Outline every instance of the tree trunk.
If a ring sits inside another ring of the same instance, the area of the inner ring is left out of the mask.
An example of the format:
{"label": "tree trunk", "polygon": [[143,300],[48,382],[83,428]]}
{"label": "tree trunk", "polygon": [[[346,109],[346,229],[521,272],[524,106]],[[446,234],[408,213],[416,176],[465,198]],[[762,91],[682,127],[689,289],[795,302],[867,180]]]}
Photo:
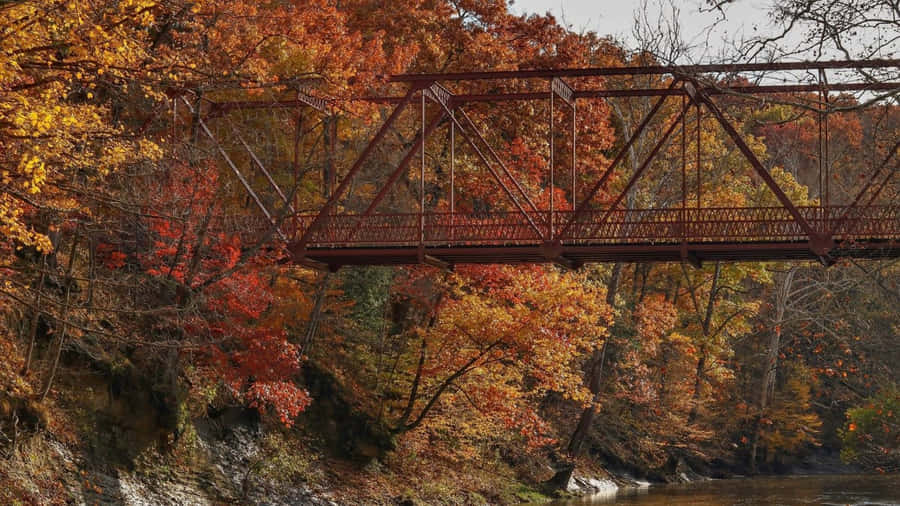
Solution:
{"label": "tree trunk", "polygon": [[[597,406],[600,398],[602,383],[602,375],[609,344],[609,338],[606,338],[601,348],[595,348],[590,360],[586,378],[586,382],[593,397],[591,404],[582,411],[579,420],[567,446],[568,453],[573,457],[579,455],[595,418]],[[606,302],[611,307],[615,307],[615,299],[620,277],[622,270],[622,263],[616,263],[613,268],[607,288]]]}
{"label": "tree trunk", "polygon": [[314,306],[311,312],[309,321],[302,345],[299,351],[299,356],[302,360],[303,355],[308,355],[309,349],[318,329],[328,285],[331,273],[326,271],[316,291]]}
{"label": "tree trunk", "polygon": [[45,384],[39,397],[39,401],[43,402],[47,395],[48,395],[57,372],[62,350],[65,342],[67,331],[67,325],[68,311],[70,299],[71,288],[67,285],[65,298],[62,311],[62,316],[59,322],[61,326],[61,330],[59,336],[55,355],[47,378]]}
{"label": "tree trunk", "polygon": [[79,238],[78,233],[76,229],[70,251],[65,278],[66,288],[61,318],[58,320],[61,326],[56,353],[50,369],[49,374],[38,400],[42,403],[49,393],[57,371],[63,347],[66,339],[68,320],[68,313],[72,284],[76,282],[72,276],[77,245]]}
{"label": "tree trunk", "polygon": [[399,420],[398,427],[402,427],[406,425],[412,413],[418,394],[418,388],[420,383],[426,357],[427,347],[427,341],[424,337],[422,340],[419,359],[414,379],[410,391],[407,404]]}
{"label": "tree trunk", "polygon": [[[419,388],[426,358],[427,350],[427,339],[423,336],[418,364],[406,406],[397,424],[397,432],[408,430],[404,428],[408,426],[408,421],[411,416],[417,400]],[[444,291],[439,292],[434,304],[434,309],[431,314],[427,323],[426,329],[431,329],[437,322],[439,308],[444,296]]]}
{"label": "tree trunk", "polygon": [[42,255],[40,270],[41,270],[38,283],[36,290],[32,309],[34,313],[29,332],[29,340],[25,356],[25,360],[20,375],[25,376],[29,371],[31,362],[40,318],[42,313],[41,308],[41,301],[42,293],[45,281],[46,271],[47,255]]}
{"label": "tree trunk", "polygon": [[700,356],[697,363],[695,374],[694,390],[692,395],[691,410],[689,414],[687,422],[689,425],[694,423],[698,414],[698,406],[700,402],[700,393],[704,379],[705,381],[704,373],[706,365],[707,355],[705,347],[704,345],[700,350]]}
{"label": "tree trunk", "polygon": [[752,473],[757,473],[757,458],[759,442],[761,435],[764,415],[771,397],[771,393],[774,389],[777,367],[778,351],[781,335],[780,331],[776,326],[776,329],[771,335],[768,346],[762,382],[759,394],[759,412],[757,417],[756,426],[751,449],[750,461]]}
{"label": "tree trunk", "polygon": [[393,433],[400,434],[415,429],[422,423],[429,412],[437,403],[442,394],[461,377],[471,370],[478,361],[489,354],[495,347],[503,342],[498,340],[488,346],[477,355],[472,358],[456,371],[445,379],[431,396],[417,416],[412,422],[406,423],[399,425],[392,430]]}
{"label": "tree trunk", "polygon": [[782,334],[782,326],[784,322],[787,304],[793,278],[797,268],[791,268],[782,280],[776,293],[774,327],[768,343],[759,395],[758,414],[751,449],[750,460],[751,472],[757,473],[757,458],[763,423],[766,410],[774,392],[777,375],[778,357]]}
{"label": "tree trunk", "polygon": [[[700,319],[702,335],[705,343],[700,347],[700,356],[698,360],[695,375],[695,382],[692,397],[691,409],[686,423],[691,424],[696,420],[698,413],[698,409],[701,399],[701,391],[703,383],[705,380],[705,371],[708,351],[706,345],[711,339],[710,330],[717,294],[719,290],[718,285],[721,272],[721,263],[717,261],[715,267],[707,305],[704,315],[700,315],[697,299],[688,279],[689,288],[691,291],[692,299]],[[686,270],[683,264],[681,269]]]}

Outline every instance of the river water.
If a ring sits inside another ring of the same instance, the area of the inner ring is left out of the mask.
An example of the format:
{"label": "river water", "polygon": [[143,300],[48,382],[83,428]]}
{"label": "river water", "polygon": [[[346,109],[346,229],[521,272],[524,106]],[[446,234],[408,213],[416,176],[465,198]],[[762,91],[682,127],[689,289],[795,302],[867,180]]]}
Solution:
{"label": "river water", "polygon": [[770,477],[746,479],[716,480],[679,485],[663,485],[635,490],[631,489],[621,490],[616,494],[595,496],[551,503],[557,505],[627,504],[632,505],[655,506],[667,505],[722,506],[742,505],[747,506],[839,505],[900,505],[900,474],[887,475],[839,475]]}

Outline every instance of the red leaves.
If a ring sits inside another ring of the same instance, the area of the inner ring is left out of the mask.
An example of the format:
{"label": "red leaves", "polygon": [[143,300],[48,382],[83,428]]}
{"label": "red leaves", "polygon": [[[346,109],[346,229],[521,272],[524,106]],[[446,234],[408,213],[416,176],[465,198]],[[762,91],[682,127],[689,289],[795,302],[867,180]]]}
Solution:
{"label": "red leaves", "polygon": [[[244,258],[239,237],[225,230],[218,192],[217,168],[209,165],[182,166],[169,180],[161,182],[148,213],[157,217],[150,219],[148,228],[154,235],[152,249],[140,258],[148,276],[174,279],[194,292],[192,298],[199,305],[189,318],[171,322],[172,326],[182,328],[193,341],[207,344],[196,362],[209,382],[224,384],[235,400],[262,411],[270,410],[286,426],[311,402],[308,393],[294,382],[300,369],[299,347],[288,340],[284,329],[261,320],[273,301],[269,270],[273,259],[261,257]],[[123,260],[112,251],[105,255],[107,264]]]}
{"label": "red leaves", "polygon": [[100,243],[97,247],[97,254],[100,260],[107,269],[117,269],[124,266],[127,255],[119,251],[115,250],[115,246],[105,243]]}
{"label": "red leaves", "polygon": [[209,308],[217,313],[249,320],[258,319],[268,307],[272,299],[270,290],[263,280],[259,271],[253,269],[245,271],[237,271],[210,286],[207,290],[208,299],[207,304]]}
{"label": "red leaves", "polygon": [[276,382],[254,382],[246,392],[245,397],[249,402],[249,406],[261,410],[267,406],[271,406],[280,422],[287,427],[291,427],[295,418],[310,405],[311,399],[306,390],[297,387],[294,383],[285,381]]}
{"label": "red leaves", "polygon": [[216,329],[215,334],[225,337],[220,343],[209,347],[204,364],[210,374],[226,385],[234,397],[263,412],[269,409],[285,426],[291,426],[294,418],[308,406],[311,400],[306,390],[294,383],[301,366],[298,346],[288,341],[284,331],[258,327],[251,323],[240,325],[238,317],[224,321],[229,326]]}
{"label": "red leaves", "polygon": [[252,407],[262,411],[270,407],[281,422],[287,426],[292,425],[294,418],[309,405],[311,400],[306,390],[298,387],[292,380],[300,370],[299,348],[287,341],[283,331],[277,332],[263,329],[243,334],[240,338],[242,347],[231,354],[231,364],[222,371],[226,383]]}

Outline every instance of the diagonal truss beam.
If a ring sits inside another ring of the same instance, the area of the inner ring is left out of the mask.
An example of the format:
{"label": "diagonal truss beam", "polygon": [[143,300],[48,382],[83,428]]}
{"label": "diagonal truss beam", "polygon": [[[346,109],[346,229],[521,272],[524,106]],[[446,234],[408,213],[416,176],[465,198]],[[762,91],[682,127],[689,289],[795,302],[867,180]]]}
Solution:
{"label": "diagonal truss beam", "polygon": [[[662,95],[657,101],[625,144],[619,151],[607,169],[591,189],[582,202],[578,206],[572,216],[561,230],[559,234],[559,238],[564,238],[566,234],[576,221],[587,209],[590,203],[612,174],[617,166],[625,157],[633,144],[643,133],[643,132],[661,108],[667,97]],[[673,89],[676,85],[678,81],[673,81],[668,89]]]}
{"label": "diagonal truss beam", "polygon": [[[696,99],[703,103],[716,119],[757,173],[781,203],[788,211],[804,232],[809,237],[811,242],[816,242],[823,237],[811,227],[808,221],[804,218],[796,206],[778,185],[737,131],[711,99],[705,93],[685,86],[688,92],[696,95]],[[817,250],[816,253],[824,253]]]}
{"label": "diagonal truss beam", "polygon": [[[510,179],[521,195],[523,199],[527,202],[534,212],[539,213],[540,211],[527,194],[524,189],[515,177],[511,173],[506,165],[502,160],[494,149],[479,130],[470,117],[460,106],[459,110],[463,118],[471,129],[475,137],[483,143],[506,177]],[[483,159],[484,162],[487,166],[487,161]]]}
{"label": "diagonal truss beam", "polygon": [[[454,118],[453,120],[456,127],[472,148],[494,179],[500,186],[539,237],[544,234],[534,221],[531,214],[527,212],[511,190],[503,180],[463,126]],[[535,213],[539,212],[530,198],[528,198],[524,191],[518,183],[508,172],[502,164],[500,165],[504,172],[513,182],[525,200],[533,209]],[[465,113],[460,109],[463,117],[471,124],[471,121]],[[479,133],[475,130],[474,134],[480,138]],[[489,145],[488,146],[489,151],[492,151]]]}
{"label": "diagonal truss beam", "polygon": [[[239,180],[244,188],[254,201],[257,206],[273,226],[277,227],[277,222],[270,212],[262,202],[247,180],[218,141],[201,117],[195,113],[195,110],[186,97],[182,96],[182,100],[192,114],[196,116],[200,127],[216,147],[216,149]],[[276,232],[283,241],[287,239],[283,232],[278,228],[276,228]]]}
{"label": "diagonal truss beam", "polygon": [[[444,110],[445,114],[449,116],[452,123],[460,132],[475,152],[485,166],[519,211],[526,219],[539,238],[543,235],[541,229],[535,224],[530,214],[523,208],[521,204],[506,184],[502,180],[494,169],[492,165],[461,123],[456,118],[448,104],[452,102],[452,95],[447,101],[435,100]],[[532,201],[528,198],[523,189],[509,172],[498,156],[484,138],[478,131],[471,119],[462,109],[459,109],[464,119],[465,119],[475,135],[484,143],[495,158],[506,176],[511,179],[524,198],[530,205],[535,212],[539,212]]]}
{"label": "diagonal truss beam", "polygon": [[421,130],[417,134],[413,141],[413,146],[407,153],[391,174],[377,195],[361,215],[366,216],[370,215],[387,194],[389,190],[409,165],[413,158],[424,146],[426,140],[438,125],[439,123],[448,113],[441,111]]}
{"label": "diagonal truss beam", "polygon": [[407,168],[415,155],[419,152],[420,149],[425,150],[425,143],[427,139],[447,113],[442,111],[437,115],[421,130],[417,134],[413,141],[413,145],[389,177],[373,200],[359,217],[359,222],[348,235],[347,240],[351,240],[363,225],[362,218],[370,215],[377,207],[387,194],[389,190],[400,176]]}
{"label": "diagonal truss beam", "polygon": [[[897,141],[879,166],[871,175],[866,183],[856,196],[851,204],[848,206],[830,229],[829,234],[837,233],[843,225],[849,214],[858,204],[884,169],[887,167],[900,150],[900,141]],[[885,177],[879,185],[864,207],[868,209],[877,198],[889,180],[897,170],[897,165],[894,165],[887,173]]]}
{"label": "diagonal truss beam", "polygon": [[[446,109],[452,106],[454,111],[458,110],[466,122],[475,138],[481,142],[507,178],[511,181],[525,201],[537,215],[541,212],[527,194],[516,178],[511,173],[506,165],[475,124],[469,115],[462,109],[461,104],[452,93],[440,84],[436,83],[429,88],[428,96]],[[490,163],[480,150],[476,148],[476,152],[482,162],[493,174],[499,185],[506,186],[491,170]],[[455,127],[459,127],[468,142],[473,143],[464,128],[455,119],[455,114],[449,113]]]}
{"label": "diagonal truss beam", "polygon": [[296,213],[295,209],[288,198],[266,168],[258,158],[255,153],[232,124],[232,130],[242,145],[248,153],[252,160],[264,175],[270,185],[276,192],[280,198],[288,208],[292,214]]}
{"label": "diagonal truss beam", "polygon": [[681,122],[687,111],[692,106],[693,100],[684,103],[679,113],[674,119],[643,162],[632,176],[624,188],[609,206],[607,210],[598,222],[592,224],[592,230],[591,235],[608,220],[617,207],[622,201],[646,169],[655,158],[658,153],[667,143],[671,135]]}
{"label": "diagonal truss beam", "polygon": [[313,233],[328,219],[328,215],[335,206],[337,202],[344,194],[352,181],[372,152],[403,111],[409,104],[415,92],[421,88],[418,86],[411,86],[402,100],[394,109],[390,115],[354,163],[339,185],[317,215],[310,224],[298,241],[299,245],[298,251],[304,251]]}

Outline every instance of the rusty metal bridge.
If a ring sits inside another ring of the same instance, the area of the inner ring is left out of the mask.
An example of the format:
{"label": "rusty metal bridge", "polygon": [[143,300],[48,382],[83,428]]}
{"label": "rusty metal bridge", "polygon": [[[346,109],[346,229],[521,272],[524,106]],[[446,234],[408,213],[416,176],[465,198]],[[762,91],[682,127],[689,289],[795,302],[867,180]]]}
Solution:
{"label": "rusty metal bridge", "polygon": [[[842,257],[900,257],[900,204],[883,193],[897,173],[900,139],[888,138],[880,159],[860,171],[862,177],[845,203],[829,201],[828,110],[834,93],[863,92],[874,103],[881,99],[896,100],[900,82],[871,79],[872,73],[885,72],[897,76],[900,60],[853,61],[532,70],[391,76],[387,80],[403,90],[400,94],[361,98],[393,109],[340,179],[332,152],[328,170],[322,170],[323,204],[314,212],[302,212],[278,183],[279,175],[264,165],[242,138],[252,169],[263,175],[283,203],[277,213],[218,142],[201,115],[200,125],[240,180],[260,211],[256,218],[244,217],[234,227],[249,235],[274,227],[298,264],[334,269],[344,265],[428,264],[446,267],[461,263],[507,263],[554,262],[574,269],[587,262],[636,261],[686,261],[698,265],[704,261],[818,260],[828,264]],[[779,185],[726,113],[730,103],[757,104],[770,97],[802,96],[807,107],[815,110],[820,148],[826,155],[819,165],[819,206],[798,206]],[[569,196],[565,210],[549,190],[549,204],[538,206],[507,162],[465,109],[472,104],[532,103],[547,107],[547,186]],[[700,207],[701,116],[712,119],[742,156],[754,178],[772,194],[778,205],[765,207]],[[651,100],[643,117],[592,182],[579,177],[576,129],[582,102],[638,99]],[[636,209],[627,196],[678,132],[681,145],[680,198],[662,208]],[[375,164],[379,147],[404,114],[419,131],[400,151],[399,161],[383,170],[384,160],[377,161],[382,172],[373,196],[358,205],[345,204],[364,167]],[[458,153],[464,148],[507,203],[504,209],[458,210],[459,180]],[[333,103],[298,91],[297,100],[270,102],[215,102],[208,106],[207,122],[228,111],[244,108],[314,109],[326,116]],[[439,172],[443,209],[426,199],[426,147],[449,152],[448,166]],[[379,212],[392,187],[404,176],[415,200],[407,199],[407,212]],[[654,76],[655,87],[603,87],[604,78]],[[650,147],[631,171],[621,168],[637,141],[650,138]],[[828,83],[828,72],[861,72],[865,79]],[[782,82],[771,84],[736,77],[780,73]],[[688,202],[689,172],[696,171],[697,205]],[[696,160],[684,149],[688,135],[696,135]],[[609,183],[617,173],[624,186],[610,195]],[[322,122],[330,131],[332,149],[337,136],[335,123]],[[567,151],[562,157],[554,140],[563,137]],[[797,72],[816,79],[783,80]],[[439,128],[445,128],[447,136],[435,137]],[[689,113],[697,125],[687,124]]]}

